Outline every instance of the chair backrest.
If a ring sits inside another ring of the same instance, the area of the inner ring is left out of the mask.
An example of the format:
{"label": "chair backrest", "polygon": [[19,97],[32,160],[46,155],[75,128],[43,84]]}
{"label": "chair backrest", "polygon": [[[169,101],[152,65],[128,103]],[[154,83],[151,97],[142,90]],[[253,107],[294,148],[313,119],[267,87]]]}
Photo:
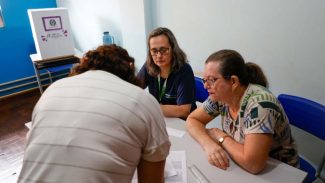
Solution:
{"label": "chair backrest", "polygon": [[73,64],[65,64],[67,65],[63,65],[54,67],[47,68],[45,69],[52,73],[55,72],[63,71],[64,70],[68,70],[72,68]]}
{"label": "chair backrest", "polygon": [[284,94],[279,94],[278,98],[284,109],[288,117],[290,124],[291,124],[317,137],[323,140],[325,140],[325,106],[322,105],[313,101],[300,97]]}
{"label": "chair backrest", "polygon": [[[319,138],[323,140],[325,139],[325,106],[310,100],[300,97],[284,94],[279,94],[278,98],[285,111],[291,125],[293,125]],[[323,154],[323,159],[319,166],[317,171],[311,164],[302,157],[299,158],[300,162],[300,169],[309,172],[303,183],[310,183],[314,181],[316,177],[320,178],[320,173],[324,165],[325,156]]]}
{"label": "chair backrest", "polygon": [[205,89],[201,78],[197,77],[195,77],[195,81],[196,95],[196,101],[203,102],[207,99],[209,95],[206,89]]}

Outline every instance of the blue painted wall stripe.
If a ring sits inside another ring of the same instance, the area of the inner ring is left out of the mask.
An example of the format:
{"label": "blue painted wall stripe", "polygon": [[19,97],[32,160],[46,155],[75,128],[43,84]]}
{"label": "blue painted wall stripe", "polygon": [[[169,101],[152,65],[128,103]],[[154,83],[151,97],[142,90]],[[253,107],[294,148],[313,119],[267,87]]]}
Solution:
{"label": "blue painted wall stripe", "polygon": [[29,1],[21,0],[0,0],[0,4],[2,8],[3,17],[5,21],[5,28],[0,29],[0,84],[16,80],[22,78],[33,76],[34,72],[32,64],[29,55],[36,52],[31,30],[28,16],[27,9],[44,8],[53,8],[57,7],[56,0],[27,0]]}

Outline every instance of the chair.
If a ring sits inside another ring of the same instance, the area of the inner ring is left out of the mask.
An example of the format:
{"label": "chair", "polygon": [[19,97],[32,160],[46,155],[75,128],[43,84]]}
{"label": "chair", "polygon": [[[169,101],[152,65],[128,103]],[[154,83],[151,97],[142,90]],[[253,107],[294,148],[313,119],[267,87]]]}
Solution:
{"label": "chair", "polygon": [[45,69],[49,77],[50,82],[52,85],[53,81],[52,73],[57,72],[68,70],[70,70],[72,66],[72,64],[69,64],[65,65],[54,67],[47,68]]}
{"label": "chair", "polygon": [[195,81],[196,95],[196,101],[203,102],[206,100],[209,95],[207,91],[204,87],[204,85],[201,78],[197,77],[195,77]]}
{"label": "chair", "polygon": [[[282,105],[291,125],[293,125],[324,141],[325,139],[325,106],[307,99],[300,97],[285,94],[281,94],[277,97]],[[325,158],[325,153],[323,153],[323,157],[321,162],[317,170],[306,160],[303,157],[299,156],[300,164],[300,169],[308,173],[304,183],[308,183],[312,182],[318,178],[324,182],[324,179],[320,178],[320,174],[324,166]]]}

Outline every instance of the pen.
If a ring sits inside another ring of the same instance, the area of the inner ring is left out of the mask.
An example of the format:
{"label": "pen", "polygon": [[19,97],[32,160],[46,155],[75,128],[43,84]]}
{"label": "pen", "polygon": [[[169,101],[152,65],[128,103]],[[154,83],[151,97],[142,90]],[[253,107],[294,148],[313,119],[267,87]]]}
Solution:
{"label": "pen", "polygon": [[198,183],[210,183],[210,182],[204,175],[197,167],[197,166],[193,164],[188,167],[188,168],[195,178]]}

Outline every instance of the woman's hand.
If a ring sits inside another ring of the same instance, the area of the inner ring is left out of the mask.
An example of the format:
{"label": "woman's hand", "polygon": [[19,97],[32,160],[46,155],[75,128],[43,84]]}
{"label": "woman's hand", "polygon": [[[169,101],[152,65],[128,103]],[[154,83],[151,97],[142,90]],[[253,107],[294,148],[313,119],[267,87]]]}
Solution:
{"label": "woman's hand", "polygon": [[210,133],[205,127],[214,117],[205,112],[205,111],[202,106],[200,106],[190,114],[186,121],[186,127],[191,136],[201,145],[207,157],[209,163],[212,165],[225,170],[229,165],[229,159],[224,149],[218,144],[216,139],[213,134],[214,133],[213,129]]}
{"label": "woman's hand", "polygon": [[217,136],[217,131],[213,129],[208,129],[208,133],[212,139],[215,139],[215,142],[205,146],[204,149],[205,153],[207,156],[209,163],[219,168],[226,170],[229,166],[229,160],[227,154],[223,148],[216,142]]}

